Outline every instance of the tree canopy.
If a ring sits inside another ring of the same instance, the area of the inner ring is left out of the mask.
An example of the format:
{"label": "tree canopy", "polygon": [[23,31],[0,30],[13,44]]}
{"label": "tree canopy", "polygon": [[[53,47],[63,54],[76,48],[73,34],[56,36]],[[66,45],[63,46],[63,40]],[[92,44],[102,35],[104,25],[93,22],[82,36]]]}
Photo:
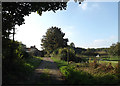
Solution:
{"label": "tree canopy", "polygon": [[61,10],[66,9],[67,4],[66,3],[68,2],[3,2],[2,5],[2,24],[3,22],[2,27],[3,27],[2,34],[4,38],[9,38],[10,33],[11,35],[11,30],[14,29],[15,29],[15,25],[19,25],[19,26],[23,24],[24,24],[24,16],[27,16],[28,15],[32,12],[36,12],[36,10],[38,14],[41,15],[43,11],[44,12],[47,11],[51,11],[51,10],[55,12],[55,11],[60,9]]}
{"label": "tree canopy", "polygon": [[[66,2],[62,2],[62,0],[59,2],[2,2],[2,28],[3,28],[2,32],[3,38],[9,38],[10,33],[11,34],[15,34],[15,32],[13,33],[11,33],[11,30],[15,29],[15,25],[19,25],[19,26],[23,24],[24,24],[24,16],[28,16],[31,12],[36,12],[36,10],[39,15],[40,15],[43,13],[41,12],[52,11],[56,12],[58,10],[63,10],[63,9],[65,10],[67,6],[67,1],[68,1],[70,0],[66,0]],[[77,0],[75,0],[76,3]],[[81,3],[80,1],[79,3]]]}
{"label": "tree canopy", "polygon": [[52,53],[55,49],[62,47],[66,47],[67,45],[68,39],[65,39],[63,38],[65,35],[66,34],[61,31],[61,28],[56,27],[52,27],[48,29],[46,33],[46,35],[44,35],[42,41],[41,39],[42,44],[41,45],[44,50],[47,51],[48,54]]}
{"label": "tree canopy", "polygon": [[116,56],[120,56],[120,42],[115,43],[117,44],[112,44],[112,47],[111,45],[108,51],[110,55]]}

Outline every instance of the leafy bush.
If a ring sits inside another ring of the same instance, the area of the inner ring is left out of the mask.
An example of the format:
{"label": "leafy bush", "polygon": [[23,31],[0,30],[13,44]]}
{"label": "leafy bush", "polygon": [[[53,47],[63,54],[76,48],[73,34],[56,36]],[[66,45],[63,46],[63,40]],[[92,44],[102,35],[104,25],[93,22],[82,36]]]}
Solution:
{"label": "leafy bush", "polygon": [[58,53],[58,49],[54,50],[52,54],[53,54],[53,56],[57,55]]}
{"label": "leafy bush", "polygon": [[86,51],[82,51],[81,53],[82,55],[91,56],[95,56],[99,54],[97,53],[96,52],[91,50],[92,49],[87,49]]}
{"label": "leafy bush", "polygon": [[[61,72],[65,77],[67,85],[68,84],[73,84],[77,85],[84,84],[82,85],[89,84],[99,84],[97,85],[102,84],[118,84],[120,79],[119,80],[120,75],[119,74],[117,75],[113,73],[109,72],[107,72],[104,70],[102,71],[102,67],[103,69],[108,67],[109,65],[107,66],[103,64],[104,65],[98,65],[97,68],[93,69],[89,68],[91,67],[86,67],[85,68],[83,67],[87,65],[84,63],[77,63],[76,65],[68,64],[66,63],[68,62],[58,59],[52,57],[52,58],[57,64],[58,66],[59,64],[59,68]],[[94,62],[96,63],[95,60]],[[100,66],[101,68],[99,68]],[[87,68],[87,70],[85,69]]]}
{"label": "leafy bush", "polygon": [[[67,61],[75,61],[76,57],[75,59],[75,52],[73,48],[60,48],[56,50],[55,50],[52,55],[54,56],[52,57],[58,57],[62,60]],[[68,57],[69,57],[69,58],[68,59]]]}
{"label": "leafy bush", "polygon": [[3,75],[2,79],[3,77],[3,82],[1,83],[6,84],[19,84],[19,82],[25,82],[32,73],[34,69],[38,66],[41,61],[41,58],[33,57],[35,58],[30,58],[25,60],[21,60],[21,59],[15,61],[11,63],[8,63],[6,64],[7,61],[3,60],[4,61],[3,64],[4,62],[3,66],[4,64],[3,69]]}
{"label": "leafy bush", "polygon": [[119,82],[119,78],[115,75],[111,73],[107,73],[101,72],[99,74],[99,72],[95,74],[93,74],[93,75],[85,71],[81,70],[76,70],[76,68],[71,66],[62,66],[60,69],[63,75],[66,77],[68,85],[69,84],[118,84]]}
{"label": "leafy bush", "polygon": [[94,59],[94,61],[90,63],[89,62],[89,66],[95,69],[96,68],[100,65],[98,64],[96,59]]}
{"label": "leafy bush", "polygon": [[72,84],[91,84],[93,79],[93,77],[88,73],[83,71],[79,71],[74,68],[76,67],[70,66],[62,66],[60,69],[62,73],[66,78],[67,79],[67,83]]}
{"label": "leafy bush", "polygon": [[94,79],[95,81],[96,79],[95,84],[118,84],[118,80],[119,80],[117,76],[110,73],[98,73],[94,75]]}
{"label": "leafy bush", "polygon": [[110,64],[107,66],[107,71],[115,69],[114,68],[112,65],[112,63],[108,63]]}
{"label": "leafy bush", "polygon": [[104,73],[107,69],[107,68],[106,64],[100,64],[97,68],[98,71],[104,71]]}
{"label": "leafy bush", "polygon": [[118,62],[118,63],[115,67],[115,73],[120,74],[120,62]]}
{"label": "leafy bush", "polygon": [[68,58],[68,49],[66,48],[63,48],[59,49],[59,54],[58,54],[61,60],[63,60],[67,61],[68,60],[67,56]]}
{"label": "leafy bush", "polygon": [[63,66],[61,67],[60,68],[60,69],[63,75],[67,78],[68,78],[70,74],[68,70],[68,66]]}

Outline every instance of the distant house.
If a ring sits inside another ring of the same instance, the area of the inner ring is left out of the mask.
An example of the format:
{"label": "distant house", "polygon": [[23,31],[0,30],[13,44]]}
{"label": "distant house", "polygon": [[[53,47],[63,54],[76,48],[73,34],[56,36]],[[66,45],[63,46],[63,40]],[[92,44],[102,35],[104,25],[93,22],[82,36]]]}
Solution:
{"label": "distant house", "polygon": [[39,50],[34,46],[29,47],[31,48],[26,48],[26,52],[29,52],[27,53],[32,52],[33,52],[37,50]]}
{"label": "distant house", "polygon": [[96,57],[100,57],[99,53]]}
{"label": "distant house", "polygon": [[31,48],[26,48],[26,52],[27,52],[35,56],[43,56],[43,52],[37,49],[35,45],[33,46],[29,47]]}

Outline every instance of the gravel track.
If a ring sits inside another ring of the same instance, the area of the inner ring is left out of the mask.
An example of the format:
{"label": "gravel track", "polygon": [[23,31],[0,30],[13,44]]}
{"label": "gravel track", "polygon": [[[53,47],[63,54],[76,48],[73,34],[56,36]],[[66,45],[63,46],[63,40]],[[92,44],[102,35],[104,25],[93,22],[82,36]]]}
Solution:
{"label": "gravel track", "polygon": [[65,80],[63,78],[62,74],[61,74],[59,69],[57,68],[57,64],[49,57],[43,57],[43,59],[38,68],[36,68],[31,78],[28,83],[31,84],[43,84],[47,85],[46,84],[48,85],[51,84],[49,85],[54,84],[58,85],[56,84],[60,85],[65,83]]}

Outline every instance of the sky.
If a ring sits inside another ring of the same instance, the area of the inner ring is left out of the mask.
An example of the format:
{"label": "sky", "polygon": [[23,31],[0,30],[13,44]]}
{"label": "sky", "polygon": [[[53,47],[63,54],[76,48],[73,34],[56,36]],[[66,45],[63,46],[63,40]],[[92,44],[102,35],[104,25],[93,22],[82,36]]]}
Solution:
{"label": "sky", "polygon": [[26,45],[28,47],[35,45],[40,51],[41,49],[41,39],[44,37],[42,37],[50,27],[55,26],[61,28],[61,31],[65,33],[65,37],[63,38],[68,38],[69,42],[68,43],[69,45],[72,41],[75,45],[75,47],[88,48],[99,48],[108,47],[112,45],[114,43],[118,42],[118,3],[116,2],[83,2],[81,5],[77,3],[73,2],[68,2],[67,5],[67,9],[61,11],[59,10],[55,13],[52,11],[43,12],[41,17],[36,13],[32,13],[28,16],[25,16],[25,24],[21,25],[20,27],[16,25],[15,27],[17,28],[15,38],[15,40],[19,41]]}

